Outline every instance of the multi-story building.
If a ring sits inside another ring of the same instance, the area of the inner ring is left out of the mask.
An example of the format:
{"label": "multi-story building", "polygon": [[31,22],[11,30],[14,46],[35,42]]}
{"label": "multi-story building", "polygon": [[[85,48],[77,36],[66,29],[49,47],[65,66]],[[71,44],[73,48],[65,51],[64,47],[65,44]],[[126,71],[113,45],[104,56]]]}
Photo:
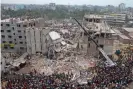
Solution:
{"label": "multi-story building", "polygon": [[133,21],[133,13],[129,13],[127,16],[127,17],[129,21]]}
{"label": "multi-story building", "polygon": [[126,9],[126,5],[123,3],[119,4],[118,8],[119,6],[119,11],[122,12]]}
{"label": "multi-story building", "polygon": [[8,9],[13,10],[15,11],[19,9],[14,5],[12,3],[11,5],[5,4],[1,6],[3,7],[2,8],[6,10],[10,10]]}
{"label": "multi-story building", "polygon": [[49,9],[55,10],[56,8],[56,4],[54,3],[50,3],[49,5]]}
{"label": "multi-story building", "polygon": [[[125,42],[126,44],[133,44],[133,37],[132,37],[133,36],[133,28],[130,27],[130,28],[123,28],[121,30],[122,33],[126,36],[126,38],[128,38],[128,39],[126,39],[126,42]],[[124,42],[123,43],[124,43]]]}
{"label": "multi-story building", "polygon": [[[89,33],[93,35],[91,36],[95,38],[93,38],[100,47],[104,49],[103,50],[109,55],[112,54],[113,50],[113,47],[114,39],[112,39],[113,35],[115,32],[110,28],[109,27],[105,22],[102,16],[96,15],[85,15],[84,18],[84,23],[86,30],[88,30]],[[88,45],[89,54],[96,54],[97,52],[97,47],[91,40],[87,39]]]}
{"label": "multi-story building", "polygon": [[24,5],[22,4],[2,4],[1,7],[2,9],[9,10],[9,9],[12,10],[16,11],[17,10],[24,9]]}
{"label": "multi-story building", "polygon": [[105,19],[108,24],[112,26],[123,26],[125,24],[126,18],[126,14],[108,14],[110,15],[105,15],[104,19]]}
{"label": "multi-story building", "polygon": [[27,44],[26,39],[26,28],[29,27],[38,27],[42,26],[42,27],[44,26],[44,22],[43,22],[44,20],[40,18],[36,19],[29,19],[31,20],[26,19],[22,19],[18,18],[19,19],[14,18],[10,18],[10,19],[1,20],[1,42],[2,52],[26,52],[27,47],[26,44]]}
{"label": "multi-story building", "polygon": [[27,47],[27,52],[30,54],[34,54],[38,52],[41,53],[45,53],[47,51],[46,44],[46,35],[49,33],[50,29],[40,28],[32,28],[30,27],[26,29],[26,35],[27,39],[26,37]]}
{"label": "multi-story building", "polygon": [[108,5],[103,9],[107,8],[105,9],[110,12],[114,12],[115,11],[115,7],[112,5]]}

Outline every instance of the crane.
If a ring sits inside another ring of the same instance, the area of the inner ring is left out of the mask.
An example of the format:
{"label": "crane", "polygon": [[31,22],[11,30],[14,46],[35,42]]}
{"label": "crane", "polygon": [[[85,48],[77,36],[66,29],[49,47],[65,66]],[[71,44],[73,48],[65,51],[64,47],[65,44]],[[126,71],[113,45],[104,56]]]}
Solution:
{"label": "crane", "polygon": [[91,41],[93,41],[97,47],[99,51],[104,57],[106,60],[105,62],[106,66],[114,66],[115,64],[107,55],[104,51],[97,43],[92,37],[85,29],[76,18],[73,18],[84,31],[89,37]]}

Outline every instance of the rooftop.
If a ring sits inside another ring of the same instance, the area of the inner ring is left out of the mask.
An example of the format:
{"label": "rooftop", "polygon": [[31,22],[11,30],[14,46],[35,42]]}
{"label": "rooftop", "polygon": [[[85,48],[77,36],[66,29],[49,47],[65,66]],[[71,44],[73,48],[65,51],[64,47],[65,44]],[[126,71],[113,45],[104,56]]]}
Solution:
{"label": "rooftop", "polygon": [[119,30],[115,29],[114,28],[114,32],[117,34],[122,34]]}
{"label": "rooftop", "polygon": [[100,19],[103,18],[99,15],[96,15],[92,14],[90,15],[86,15],[83,17],[88,18],[96,18]]}
{"label": "rooftop", "polygon": [[124,28],[126,31],[130,33],[131,32],[133,32],[133,28]]}
{"label": "rooftop", "polygon": [[129,33],[129,35],[133,40],[133,33]]}
{"label": "rooftop", "polygon": [[28,19],[16,18],[9,18],[7,19],[1,20],[0,22],[11,22],[11,20],[12,20],[18,23],[29,22],[31,22],[37,20],[37,21],[43,18],[32,19]]}
{"label": "rooftop", "polygon": [[130,39],[128,37],[122,34],[119,34],[120,37],[124,39]]}
{"label": "rooftop", "polygon": [[92,25],[88,24],[87,27],[93,27],[89,30],[92,30],[98,32],[106,33],[110,33],[114,34],[116,32],[111,29],[110,28],[108,25],[106,27],[105,24],[101,23],[93,23],[95,24],[90,24]]}
{"label": "rooftop", "polygon": [[111,16],[125,16],[127,14],[108,14]]}
{"label": "rooftop", "polygon": [[10,22],[10,19],[3,19],[5,20],[1,20],[1,22]]}

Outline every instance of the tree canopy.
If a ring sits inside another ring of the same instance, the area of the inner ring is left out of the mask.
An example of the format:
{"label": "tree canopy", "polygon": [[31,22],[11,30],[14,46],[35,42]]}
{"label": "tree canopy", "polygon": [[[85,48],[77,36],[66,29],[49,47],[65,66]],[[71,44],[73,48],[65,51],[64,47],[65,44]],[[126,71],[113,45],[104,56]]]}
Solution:
{"label": "tree canopy", "polygon": [[57,6],[55,10],[49,9],[38,9],[38,8],[30,10],[26,9],[22,9],[15,11],[10,9],[8,10],[3,10],[1,11],[2,15],[9,15],[11,17],[15,17],[28,16],[32,18],[43,17],[47,16],[49,20],[50,19],[62,19],[66,18],[75,17],[79,19],[82,19],[86,12],[87,13],[98,13],[98,11],[95,7],[94,11],[92,11],[88,9],[82,9],[84,10],[76,9],[72,8],[72,9],[62,6]]}

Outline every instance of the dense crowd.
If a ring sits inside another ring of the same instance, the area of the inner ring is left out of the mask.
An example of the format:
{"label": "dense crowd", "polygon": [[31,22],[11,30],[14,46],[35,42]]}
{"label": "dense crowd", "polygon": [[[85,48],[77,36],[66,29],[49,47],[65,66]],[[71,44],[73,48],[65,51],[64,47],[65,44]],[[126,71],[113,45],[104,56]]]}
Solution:
{"label": "dense crowd", "polygon": [[71,87],[68,85],[70,78],[70,76],[63,74],[55,74],[48,76],[44,76],[44,74],[35,74],[32,72],[28,74],[15,74],[15,73],[10,76],[9,74],[8,77],[4,77],[3,80],[4,81],[8,81],[6,85],[6,89],[52,89],[59,88],[59,89]]}
{"label": "dense crowd", "polygon": [[129,60],[125,65],[119,65],[112,67],[110,67],[96,68],[97,75],[93,77],[93,79],[87,82],[89,83],[84,85],[79,85],[78,83],[74,83],[70,82],[72,75],[72,74],[67,75],[65,74],[55,74],[48,76],[44,76],[44,74],[36,74],[36,71],[32,72],[28,74],[11,74],[7,76],[3,77],[2,78],[2,82],[7,82],[3,89],[107,89],[126,89],[124,88],[128,86],[129,82],[130,84],[133,80],[133,78],[132,80],[133,75],[131,71],[131,70],[133,66],[133,60]]}
{"label": "dense crowd", "polygon": [[103,88],[107,87],[111,89],[125,89],[126,86],[129,86],[127,85],[133,81],[132,77],[133,79],[133,75],[131,71],[133,64],[133,62],[130,62],[130,64],[128,64],[121,66],[117,65],[119,66],[110,67],[98,68],[97,71],[98,75],[94,77],[92,81],[88,83],[91,85],[93,83],[95,83],[95,86],[102,88],[105,87]]}

